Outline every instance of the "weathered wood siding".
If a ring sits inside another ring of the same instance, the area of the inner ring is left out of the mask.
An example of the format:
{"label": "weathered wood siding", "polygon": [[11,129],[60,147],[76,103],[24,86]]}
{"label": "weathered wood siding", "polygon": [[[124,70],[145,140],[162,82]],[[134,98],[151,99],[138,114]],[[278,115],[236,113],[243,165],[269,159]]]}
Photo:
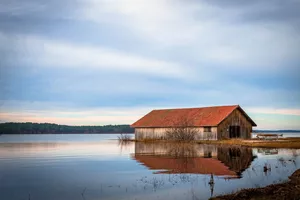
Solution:
{"label": "weathered wood siding", "polygon": [[[148,139],[166,139],[167,133],[167,132],[172,130],[172,128],[135,128],[135,138],[139,140]],[[204,128],[202,127],[197,127],[193,128],[190,128],[197,131],[197,133],[195,139],[198,140],[204,140],[208,139],[213,140],[217,140],[217,127],[211,127],[211,132],[204,132]]]}
{"label": "weathered wood siding", "polygon": [[229,127],[232,126],[240,126],[240,138],[247,139],[251,138],[252,128],[252,124],[248,120],[241,112],[240,110],[236,109],[222,122],[219,124],[218,129],[218,139],[223,139],[228,138],[230,137],[229,132]]}

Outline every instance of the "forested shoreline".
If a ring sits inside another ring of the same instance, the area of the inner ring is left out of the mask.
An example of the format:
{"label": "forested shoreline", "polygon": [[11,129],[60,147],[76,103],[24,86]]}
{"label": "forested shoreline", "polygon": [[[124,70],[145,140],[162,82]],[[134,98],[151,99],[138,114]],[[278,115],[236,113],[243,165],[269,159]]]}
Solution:
{"label": "forested shoreline", "polygon": [[[63,134],[86,133],[94,134],[109,133],[134,133],[134,128],[131,128],[130,125],[115,125],[93,126],[78,126],[62,125],[50,123],[35,123],[27,122],[23,123],[13,122],[6,123],[0,123],[0,134]],[[264,132],[292,132],[299,133],[299,130],[253,130],[253,133]]]}
{"label": "forested shoreline", "polygon": [[112,133],[133,133],[135,130],[128,125],[115,125],[93,126],[75,126],[63,125],[48,123],[33,123],[29,122],[23,123],[18,123],[10,122],[8,123],[1,123],[0,126],[0,134],[65,134],[86,133],[91,134]]}

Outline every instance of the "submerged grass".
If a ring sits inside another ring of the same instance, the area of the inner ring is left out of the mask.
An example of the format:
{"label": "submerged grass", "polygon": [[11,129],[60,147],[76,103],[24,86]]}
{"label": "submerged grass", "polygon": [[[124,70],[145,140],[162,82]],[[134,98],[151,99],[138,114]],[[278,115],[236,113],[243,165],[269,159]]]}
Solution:
{"label": "submerged grass", "polygon": [[132,141],[131,136],[128,134],[121,134],[118,136],[118,140],[121,142],[126,142],[129,141],[127,142]]}

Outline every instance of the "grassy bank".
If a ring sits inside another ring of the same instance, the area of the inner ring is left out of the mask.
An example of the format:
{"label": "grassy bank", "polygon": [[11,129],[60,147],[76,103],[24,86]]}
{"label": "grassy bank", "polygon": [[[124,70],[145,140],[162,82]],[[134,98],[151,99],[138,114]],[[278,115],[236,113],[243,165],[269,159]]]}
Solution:
{"label": "grassy bank", "polygon": [[197,143],[202,144],[211,144],[230,145],[236,145],[250,147],[272,148],[300,148],[300,138],[283,138],[285,139],[273,140],[261,140],[253,139],[249,140],[237,139],[226,140],[206,141],[197,141]]}
{"label": "grassy bank", "polygon": [[287,148],[300,149],[300,138],[282,138],[284,139],[274,140],[265,140],[251,139],[247,140],[241,139],[218,140],[207,140],[187,141],[176,141],[152,139],[144,139],[142,140],[130,139],[130,141],[143,142],[166,142],[168,143],[177,142],[175,143],[182,142],[192,143],[203,144],[226,145],[228,145],[233,146],[233,145],[249,147],[272,148]]}
{"label": "grassy bank", "polygon": [[271,185],[261,188],[244,189],[232,194],[225,195],[211,198],[210,200],[252,200],[256,199],[263,200],[280,200],[285,199],[294,200],[298,200],[300,196],[300,169],[297,169],[289,178],[290,180],[284,183]]}

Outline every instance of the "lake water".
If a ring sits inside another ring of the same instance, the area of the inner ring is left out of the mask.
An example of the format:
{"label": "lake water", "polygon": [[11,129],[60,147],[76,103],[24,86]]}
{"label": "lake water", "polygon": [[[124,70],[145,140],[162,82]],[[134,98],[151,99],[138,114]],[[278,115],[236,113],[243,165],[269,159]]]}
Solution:
{"label": "lake water", "polygon": [[[278,149],[258,149],[229,147],[220,147],[212,145],[198,145],[138,143],[120,144],[116,139],[118,135],[66,135],[0,135],[0,200],[85,200],[114,199],[118,200],[127,199],[168,199],[173,200],[178,199],[207,199],[212,196],[228,193],[242,188],[259,187],[288,180],[288,176],[300,166],[300,150]],[[264,165],[271,169],[264,173]],[[208,183],[213,181],[213,185]]]}

